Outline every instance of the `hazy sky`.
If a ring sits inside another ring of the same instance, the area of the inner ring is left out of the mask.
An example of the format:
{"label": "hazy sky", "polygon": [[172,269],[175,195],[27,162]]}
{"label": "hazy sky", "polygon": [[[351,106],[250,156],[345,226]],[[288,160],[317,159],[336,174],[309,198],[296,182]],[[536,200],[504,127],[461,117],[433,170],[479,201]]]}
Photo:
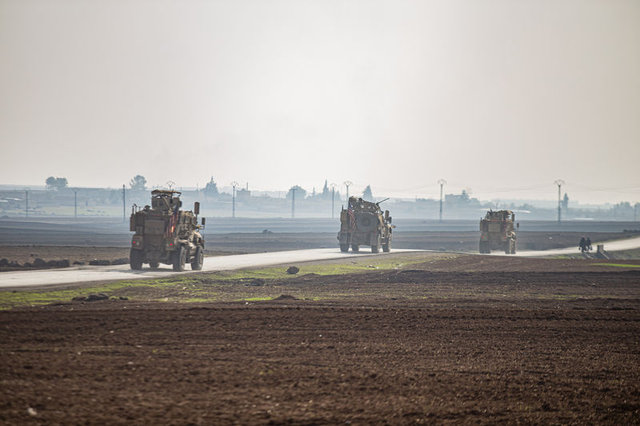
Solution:
{"label": "hazy sky", "polygon": [[0,0],[0,184],[41,184],[50,175],[67,177],[71,185],[118,187],[140,173],[154,186],[172,180],[179,186],[203,186],[211,176],[223,187],[234,180],[253,189],[276,190],[296,185],[319,189],[326,178],[331,182],[354,181],[352,192],[371,183],[375,194],[438,197],[437,179],[447,179],[447,193],[469,188],[477,198],[554,198],[554,179],[564,179],[569,197],[583,201],[640,201],[640,1],[541,0],[343,1],[278,1]]}

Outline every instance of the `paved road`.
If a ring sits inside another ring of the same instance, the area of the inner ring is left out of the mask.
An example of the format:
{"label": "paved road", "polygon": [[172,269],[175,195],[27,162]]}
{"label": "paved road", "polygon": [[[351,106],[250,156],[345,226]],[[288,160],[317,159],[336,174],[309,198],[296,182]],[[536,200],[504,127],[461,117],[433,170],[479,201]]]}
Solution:
{"label": "paved road", "polygon": [[[116,266],[85,266],[44,270],[7,272],[0,274],[0,289],[33,286],[43,286],[61,284],[147,278],[161,278],[180,273],[173,272],[168,265],[155,270],[148,268],[138,271],[132,271],[128,265],[118,265]],[[202,271],[220,271],[298,262],[368,256],[380,256],[385,254],[374,255],[364,251],[360,253],[342,253],[334,248],[300,250],[213,257],[206,257]],[[640,237],[630,239],[605,242],[605,250],[610,252],[640,248]],[[539,251],[519,251],[516,256],[529,257],[539,257],[579,253],[577,247]],[[408,252],[420,250],[404,250],[394,249],[394,252]],[[499,252],[495,252],[491,255],[505,255]],[[182,273],[190,273],[189,269]]]}
{"label": "paved road", "polygon": [[[591,242],[594,249],[593,254],[595,251],[597,244],[604,244],[605,251],[610,252],[628,250],[640,248],[640,237],[633,238],[606,242]],[[539,257],[572,254],[578,254],[579,252],[577,245],[573,247],[558,249],[554,249],[538,251],[520,251],[516,253],[517,256],[528,257]],[[505,253],[495,252],[491,254],[500,255]]]}
{"label": "paved road", "polygon": [[[186,271],[181,273],[173,272],[170,266],[164,265],[157,269],[153,270],[147,267],[139,271],[132,271],[128,265],[116,265],[112,266],[85,266],[56,269],[8,272],[0,273],[0,289],[33,286],[40,286],[73,283],[149,278],[161,278],[176,274],[190,273],[189,264]],[[238,269],[299,262],[369,256],[381,256],[385,254],[372,254],[365,251],[355,254],[351,252],[343,253],[334,248],[261,253],[213,257],[206,257],[203,267],[203,271],[218,271]],[[415,251],[394,249],[393,253]]]}

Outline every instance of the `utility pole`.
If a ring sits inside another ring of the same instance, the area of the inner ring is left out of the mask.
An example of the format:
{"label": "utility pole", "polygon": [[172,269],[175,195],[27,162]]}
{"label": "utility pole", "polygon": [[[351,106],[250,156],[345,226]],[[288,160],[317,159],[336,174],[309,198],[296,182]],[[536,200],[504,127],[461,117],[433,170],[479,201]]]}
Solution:
{"label": "utility pole", "polygon": [[447,182],[443,179],[439,179],[438,182],[440,186],[440,194],[439,213],[439,222],[442,222],[443,214],[443,187],[446,183]]}
{"label": "utility pole", "polygon": [[295,186],[291,188],[292,194],[292,207],[291,214],[292,220],[295,216],[295,193],[297,189]]}
{"label": "utility pole", "polygon": [[239,184],[235,181],[234,181],[231,183],[232,187],[232,218],[235,218],[235,209],[236,211],[235,204],[236,192],[236,188],[238,185]]}
{"label": "utility pole", "polygon": [[25,217],[28,217],[29,203],[29,190],[25,190]]}
{"label": "utility pole", "polygon": [[74,189],[74,219],[77,219],[77,189]]}
{"label": "utility pole", "polygon": [[125,185],[123,184],[122,188],[122,192],[123,210],[123,224],[126,220],[126,204]]}
{"label": "utility pole", "polygon": [[348,204],[349,196],[349,187],[354,184],[350,181],[348,180],[344,182],[344,184],[346,187],[346,198]]}
{"label": "utility pole", "polygon": [[330,186],[332,189],[332,203],[331,218],[334,219],[335,205],[335,189],[337,185],[334,183],[333,182]]}
{"label": "utility pole", "polygon": [[554,182],[558,187],[558,198],[557,217],[557,221],[559,225],[561,222],[561,189],[562,185],[566,182],[560,179],[558,179]]}

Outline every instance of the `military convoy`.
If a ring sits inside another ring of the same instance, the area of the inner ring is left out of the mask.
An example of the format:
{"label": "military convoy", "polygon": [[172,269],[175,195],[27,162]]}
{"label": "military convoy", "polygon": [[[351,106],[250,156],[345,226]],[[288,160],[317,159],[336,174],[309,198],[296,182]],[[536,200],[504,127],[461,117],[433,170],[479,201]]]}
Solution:
{"label": "military convoy", "polygon": [[509,210],[505,210],[495,211],[489,210],[486,214],[484,218],[480,220],[480,231],[481,233],[479,245],[479,253],[491,253],[491,249],[500,250],[504,250],[505,254],[516,254],[516,233],[514,229],[515,217],[515,213]]}
{"label": "military convoy", "polygon": [[205,226],[205,217],[198,225],[199,203],[195,202],[193,212],[180,210],[182,203],[179,197],[182,193],[172,190],[154,190],[151,194],[151,206],[146,205],[143,209],[133,205],[130,220],[130,230],[135,233],[132,238],[132,244],[130,252],[130,269],[141,270],[143,263],[147,263],[153,268],[157,268],[160,263],[172,265],[174,271],[184,271],[186,263],[191,263],[191,270],[202,270],[204,255],[204,240],[199,230]]}
{"label": "military convoy", "polygon": [[354,252],[358,252],[361,245],[370,245],[372,253],[378,253],[381,247],[384,252],[389,252],[391,248],[393,224],[391,224],[392,220],[388,210],[383,213],[379,205],[383,200],[376,203],[365,201],[362,198],[350,197],[348,201],[348,209],[342,209],[340,216],[341,226],[338,236],[339,244],[341,252],[347,252],[350,246]]}

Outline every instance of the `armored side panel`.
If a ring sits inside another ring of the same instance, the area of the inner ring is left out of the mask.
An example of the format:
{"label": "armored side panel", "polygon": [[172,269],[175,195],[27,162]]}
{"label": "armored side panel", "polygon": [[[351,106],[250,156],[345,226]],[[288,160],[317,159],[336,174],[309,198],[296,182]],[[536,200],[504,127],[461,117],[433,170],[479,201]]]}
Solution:
{"label": "armored side panel", "polygon": [[142,209],[138,209],[134,206],[130,221],[130,229],[133,233],[130,257],[130,262],[132,269],[141,269],[144,263],[148,263],[153,268],[158,267],[160,263],[172,265],[174,270],[183,271],[186,263],[190,262],[193,270],[201,269],[204,256],[204,239],[199,231],[201,227],[197,224],[197,217],[193,212],[180,210],[182,203],[179,198],[180,193],[176,191],[153,190],[152,195],[151,206],[146,206]]}
{"label": "armored side panel", "polygon": [[351,247],[353,251],[359,251],[360,245],[366,245],[370,246],[372,252],[377,253],[381,248],[386,252],[390,251],[392,236],[392,231],[391,218],[387,212],[383,215],[378,203],[372,203],[351,196],[347,210],[343,209],[340,216],[341,226],[338,234],[338,238],[341,251],[346,252]]}
{"label": "armored side panel", "polygon": [[512,211],[506,210],[494,211],[490,210],[480,222],[480,236],[479,249],[480,253],[489,253],[493,250],[504,250],[505,254],[515,254],[516,250],[516,234],[514,229],[515,215]]}

